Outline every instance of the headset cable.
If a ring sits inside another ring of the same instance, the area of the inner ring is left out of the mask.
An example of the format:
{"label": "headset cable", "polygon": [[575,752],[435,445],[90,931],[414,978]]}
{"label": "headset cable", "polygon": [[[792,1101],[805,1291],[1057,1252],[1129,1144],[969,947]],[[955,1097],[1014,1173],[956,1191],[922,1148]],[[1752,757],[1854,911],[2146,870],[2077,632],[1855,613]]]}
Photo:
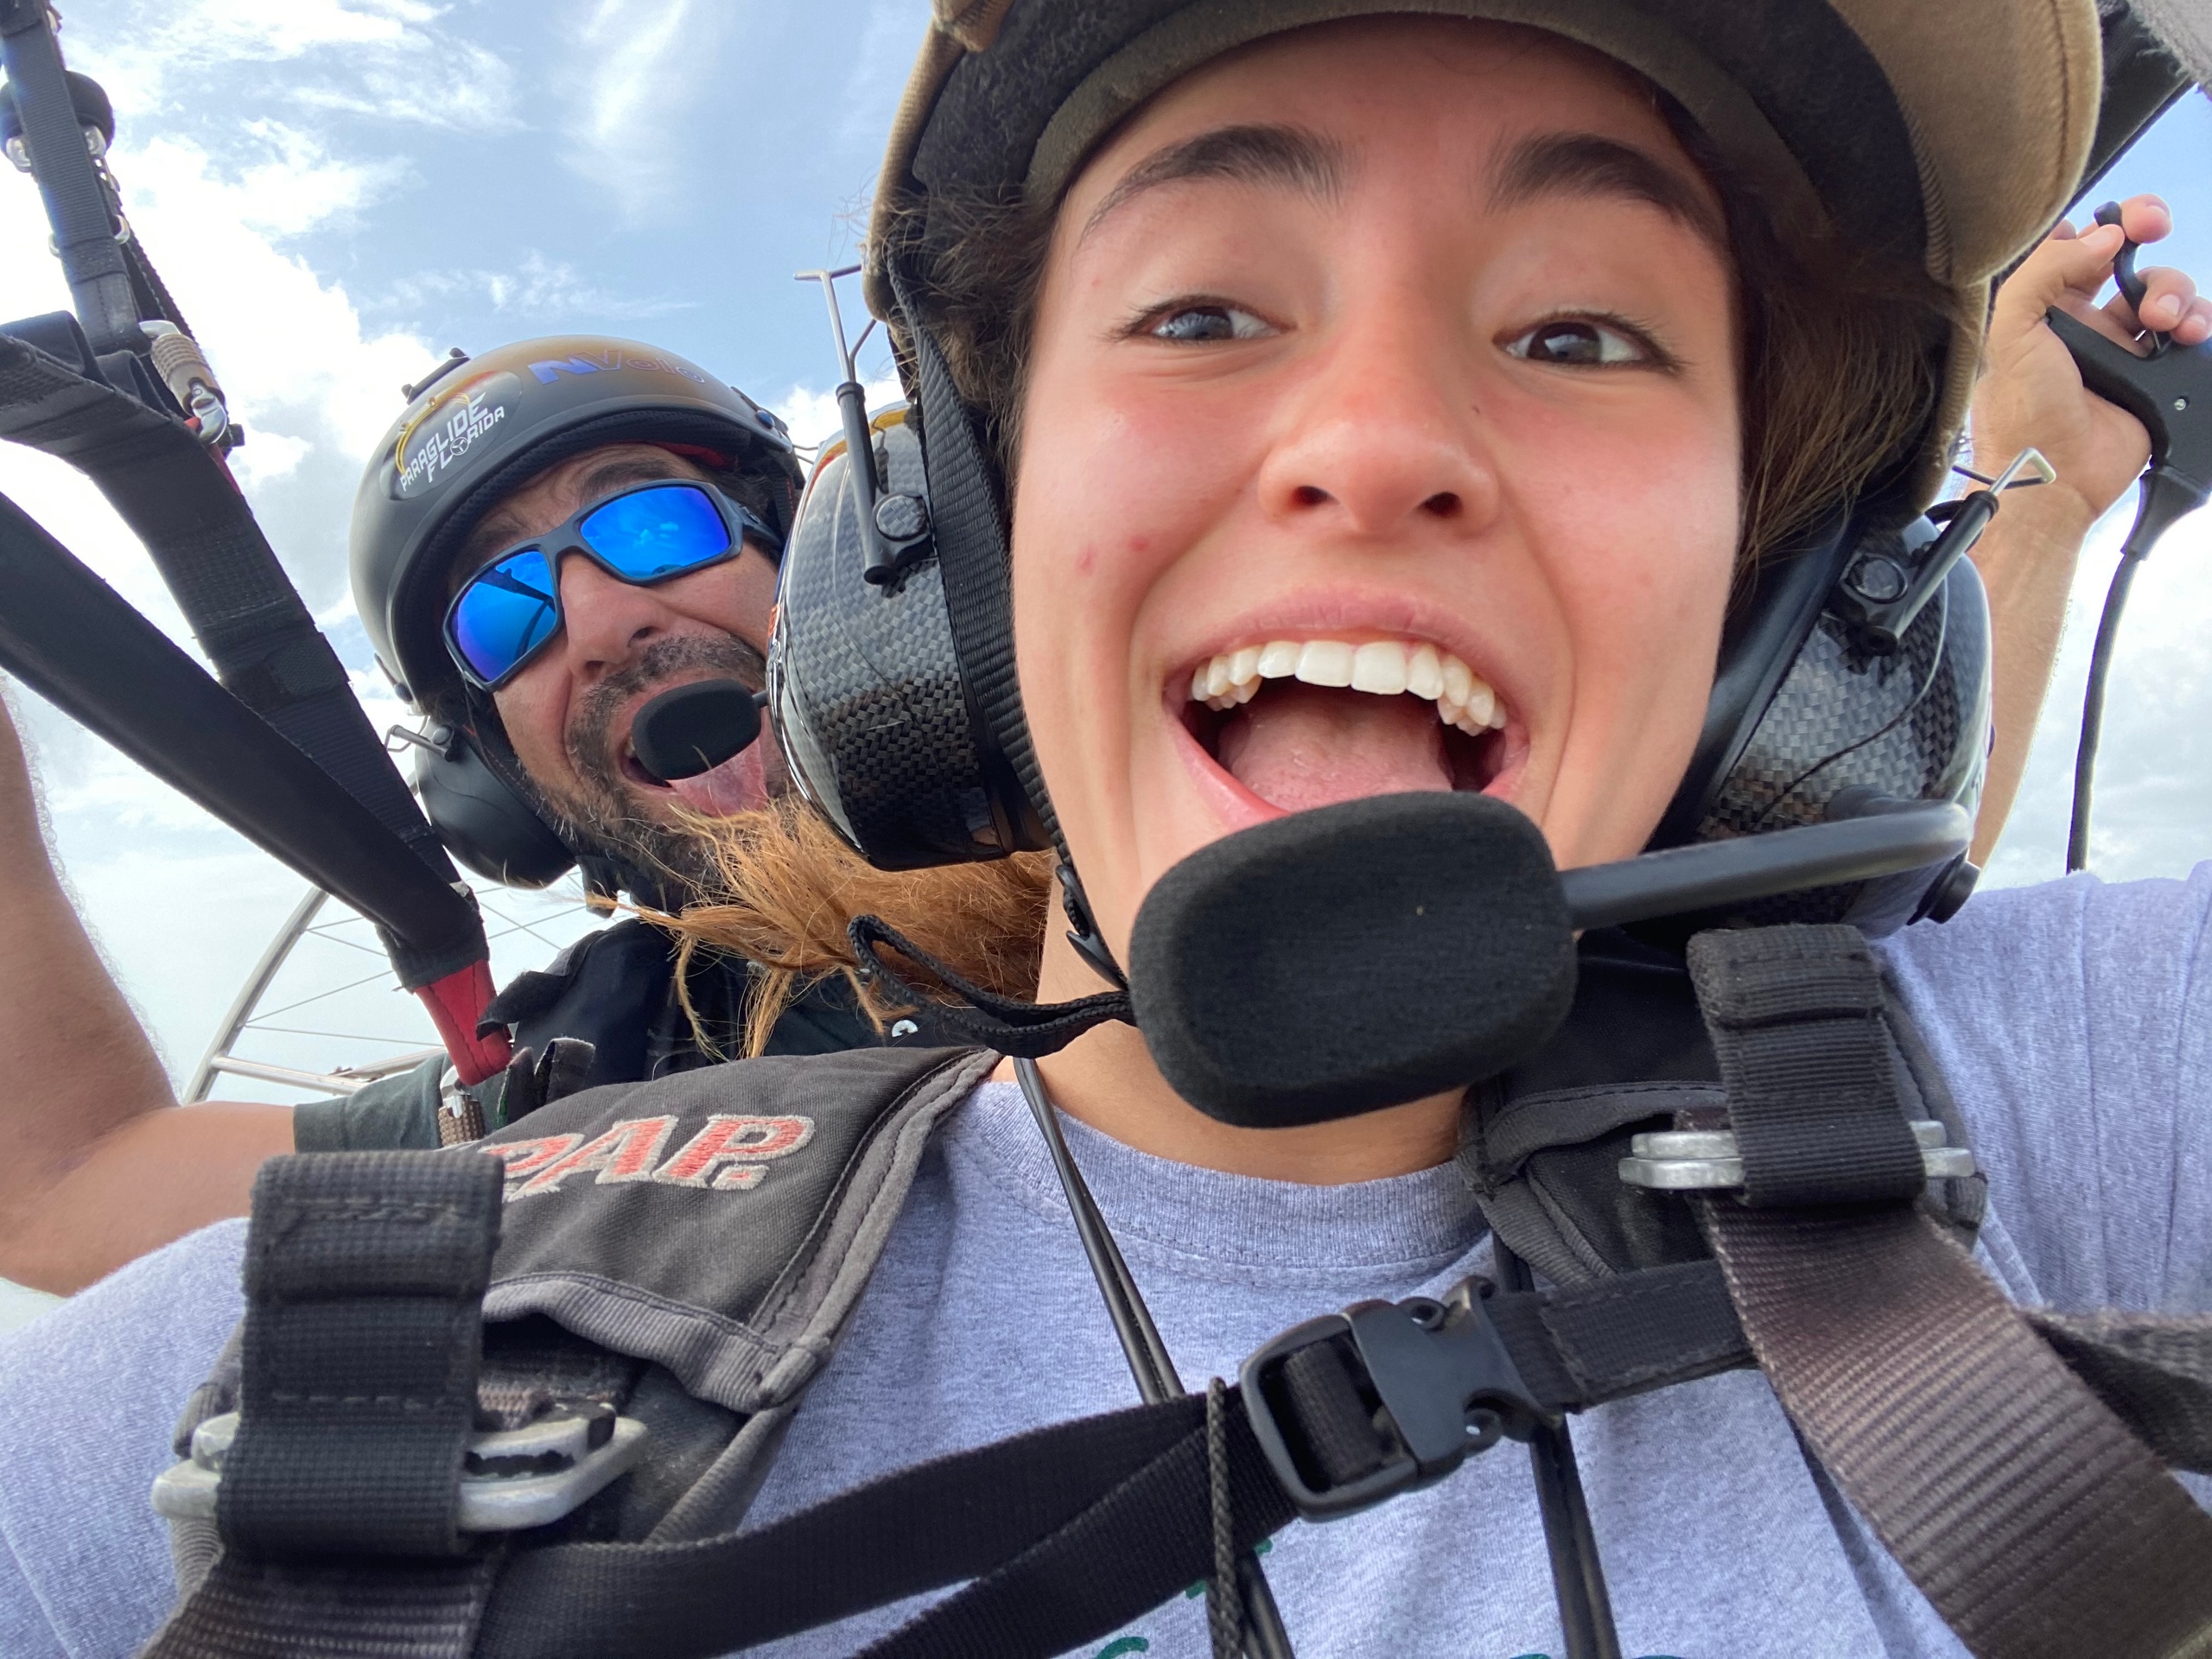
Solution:
{"label": "headset cable", "polygon": [[[1185,1392],[1151,1315],[1069,1148],[1039,1071],[1033,1059],[1016,1058],[1014,1063],[1021,1090],[1046,1143],[1082,1244],[1142,1400],[1150,1405],[1182,1398]],[[1295,1659],[1271,1589],[1254,1551],[1245,1551],[1238,1560],[1236,1591],[1243,1614],[1245,1651],[1250,1659]]]}

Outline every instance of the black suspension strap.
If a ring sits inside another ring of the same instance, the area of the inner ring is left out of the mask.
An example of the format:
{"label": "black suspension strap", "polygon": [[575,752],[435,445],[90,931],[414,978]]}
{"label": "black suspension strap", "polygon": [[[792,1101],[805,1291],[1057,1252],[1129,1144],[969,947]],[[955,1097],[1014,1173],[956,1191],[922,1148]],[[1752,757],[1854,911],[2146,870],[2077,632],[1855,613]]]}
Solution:
{"label": "black suspension strap", "polygon": [[0,0],[0,49],[60,263],[76,308],[99,351],[137,350],[142,343],[130,275],[97,171],[92,164],[67,84],[48,0]]}
{"label": "black suspension strap", "polygon": [[[416,861],[362,804],[213,681],[184,652],[4,497],[0,497],[0,663],[70,715],[315,883],[353,905],[388,932],[458,946],[481,932],[468,899]],[[0,365],[10,342],[0,337]]]}
{"label": "black suspension strap", "polygon": [[1701,935],[1690,944],[1689,964],[1719,1058],[1745,1175],[1744,1196],[1694,1199],[1745,1332],[1783,1405],[1822,1465],[1945,1620],[1980,1659],[2054,1659],[2091,1652],[2171,1656],[2212,1651],[2212,1521],[1915,1200],[1923,1182],[1901,1154],[1909,1136],[1882,1026],[1879,976],[1863,939],[1849,927],[1793,927]]}
{"label": "black suspension strap", "polygon": [[[50,0],[0,0],[0,53],[76,310],[10,324],[0,338],[0,436],[57,455],[86,474],[143,543],[223,686],[327,772],[445,887],[457,884],[457,873],[352,693],[345,671],[285,574],[220,457],[221,445],[238,442],[199,348],[181,330],[181,314],[130,231],[112,177],[86,141],[86,118],[103,134],[113,130],[104,93],[64,72]],[[465,1084],[480,1081],[506,1062],[505,1033],[480,1034],[476,1026],[492,992],[485,936],[472,911],[458,938],[380,927],[398,978],[422,998]],[[97,107],[79,111],[79,91]]]}
{"label": "black suspension strap", "polygon": [[[22,340],[0,333],[0,436],[67,460],[91,477],[148,548],[225,689],[318,766],[374,819],[393,842],[392,855],[423,867],[436,887],[456,890],[457,874],[356,700],[331,646],[316,628],[229,475],[181,423],[99,381],[97,364],[66,360]],[[372,911],[402,984],[421,995],[466,1082],[475,1083],[505,1064],[505,1035],[480,1039],[474,1027],[491,991],[484,932],[472,905],[461,896],[437,928],[394,928]],[[139,721],[156,724],[162,716],[148,698],[135,711]],[[109,672],[102,658],[78,666],[80,676]],[[138,690],[126,680],[114,687],[120,703]],[[74,350],[63,336],[48,343]]]}
{"label": "black suspension strap", "polygon": [[215,1513],[224,1554],[147,1649],[146,1659],[258,1659],[313,1653],[328,1659],[466,1659],[501,1554],[458,1530],[459,1492],[467,1446],[477,1417],[482,1299],[498,1236],[503,1166],[481,1153],[302,1154],[270,1160],[257,1178],[245,1267],[247,1304],[237,1429],[221,1460]]}

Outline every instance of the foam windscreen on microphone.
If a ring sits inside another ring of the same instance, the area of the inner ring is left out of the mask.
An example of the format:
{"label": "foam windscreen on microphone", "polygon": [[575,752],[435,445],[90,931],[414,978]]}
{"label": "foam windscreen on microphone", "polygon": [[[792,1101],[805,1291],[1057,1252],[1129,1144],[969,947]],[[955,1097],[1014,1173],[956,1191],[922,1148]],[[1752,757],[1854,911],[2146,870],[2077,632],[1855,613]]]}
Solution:
{"label": "foam windscreen on microphone", "polygon": [[734,679],[710,679],[687,683],[662,693],[643,704],[633,717],[631,745],[644,769],[664,782],[689,778],[709,770],[745,750],[757,739],[760,728],[759,700],[751,690]]}
{"label": "foam windscreen on microphone", "polygon": [[1141,906],[1129,945],[1129,980],[1135,1019],[1163,1075],[1182,1097],[1212,1117],[1240,1127],[1288,1127],[1340,1118],[1433,1095],[1499,1074],[1548,1041],[1567,1014],[1575,988],[1576,954],[1562,883],[1537,826],[1510,805],[1478,795],[1433,792],[1380,797],[1301,812],[1224,838],[1173,867]]}

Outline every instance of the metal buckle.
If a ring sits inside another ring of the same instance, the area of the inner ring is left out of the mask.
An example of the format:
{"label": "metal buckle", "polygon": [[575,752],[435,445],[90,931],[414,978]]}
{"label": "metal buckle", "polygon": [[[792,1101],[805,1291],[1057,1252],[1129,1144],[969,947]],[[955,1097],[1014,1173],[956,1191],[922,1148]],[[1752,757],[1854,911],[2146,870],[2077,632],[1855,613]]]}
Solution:
{"label": "metal buckle", "polygon": [[[459,1491],[457,1529],[463,1533],[509,1532],[546,1525],[572,1512],[634,1465],[644,1453],[647,1426],[603,1404],[557,1411],[518,1429],[475,1433],[468,1441]],[[236,1436],[240,1418],[234,1411],[207,1419],[194,1431],[190,1457],[156,1477],[151,1496],[154,1510],[170,1520],[214,1519],[223,1460]]]}
{"label": "metal buckle", "polygon": [[[1658,1191],[1704,1191],[1742,1186],[1745,1179],[1742,1159],[1733,1131],[1719,1129],[1643,1133],[1631,1137],[1630,1154],[1618,1164],[1619,1179],[1631,1185]],[[1948,1147],[1944,1126],[1936,1120],[1913,1120],[1910,1124],[1929,1180],[1972,1177],[1977,1167],[1970,1148]]]}
{"label": "metal buckle", "polygon": [[[1342,1517],[1447,1476],[1470,1454],[1486,1450],[1504,1435],[1524,1441],[1549,1415],[1533,1400],[1482,1304],[1491,1286],[1471,1278],[1454,1287],[1444,1302],[1421,1297],[1398,1303],[1366,1301],[1297,1326],[1272,1340],[1244,1363],[1241,1374],[1243,1402],[1255,1436],[1283,1488],[1306,1519],[1319,1521]],[[1282,1374],[1285,1361],[1301,1350],[1330,1342],[1342,1343],[1364,1375],[1352,1378],[1389,1453],[1381,1468],[1339,1486],[1317,1484],[1318,1471],[1295,1451],[1285,1427],[1297,1427],[1297,1412]]]}

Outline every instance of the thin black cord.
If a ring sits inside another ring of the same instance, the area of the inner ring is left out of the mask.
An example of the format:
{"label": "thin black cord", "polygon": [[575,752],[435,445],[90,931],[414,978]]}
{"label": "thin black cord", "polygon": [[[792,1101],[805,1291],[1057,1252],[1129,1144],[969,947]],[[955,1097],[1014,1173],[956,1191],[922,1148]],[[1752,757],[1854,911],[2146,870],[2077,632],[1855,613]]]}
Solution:
{"label": "thin black cord", "polygon": [[1235,1546],[1228,1465],[1225,1383],[1217,1376],[1210,1381],[1207,1397],[1207,1446],[1210,1505],[1212,1524],[1213,1571],[1205,1588],[1213,1659],[1237,1659],[1243,1649],[1244,1623],[1238,1593],[1238,1559]]}
{"label": "thin black cord", "polygon": [[2160,461],[2142,475],[2137,512],[2121,551],[2101,618],[2093,649],[2075,766],[2074,798],[2069,828],[2068,862],[2069,873],[2087,868],[2094,769],[2101,736],[2107,679],[2123,610],[2137,569],[2173,524],[2205,504],[2207,490]]}
{"label": "thin black cord", "polygon": [[[1603,1570],[1567,1427],[1563,1420],[1555,1427],[1538,1424],[1529,1446],[1567,1659],[1620,1659],[1620,1649]],[[1502,1291],[1523,1294],[1534,1287],[1529,1267],[1493,1234],[1494,1268]]]}
{"label": "thin black cord", "polygon": [[[1147,1308],[1068,1147],[1042,1077],[1033,1060],[1016,1058],[1014,1066],[1026,1100],[1044,1137],[1074,1219],[1078,1236],[1141,1398],[1151,1405],[1180,1398],[1185,1392]],[[1236,1582],[1243,1613],[1244,1647],[1253,1659],[1295,1659],[1270,1586],[1255,1554],[1247,1550],[1236,1563]],[[1215,1495],[1217,1507],[1225,1495],[1225,1486]],[[1210,1440],[1217,1417],[1210,1413]]]}
{"label": "thin black cord", "polygon": [[2087,869],[2094,766],[2101,737],[2107,677],[2121,617],[2136,570],[2143,562],[2141,553],[2124,548],[2107,593],[2093,645],[2075,764],[2066,867],[2069,874]]}
{"label": "thin black cord", "polygon": [[1015,1066],[1024,1095],[1044,1135],[1084,1250],[1142,1400],[1154,1405],[1178,1398],[1185,1392],[1163,1341],[1069,1148],[1034,1061],[1017,1058]]}

